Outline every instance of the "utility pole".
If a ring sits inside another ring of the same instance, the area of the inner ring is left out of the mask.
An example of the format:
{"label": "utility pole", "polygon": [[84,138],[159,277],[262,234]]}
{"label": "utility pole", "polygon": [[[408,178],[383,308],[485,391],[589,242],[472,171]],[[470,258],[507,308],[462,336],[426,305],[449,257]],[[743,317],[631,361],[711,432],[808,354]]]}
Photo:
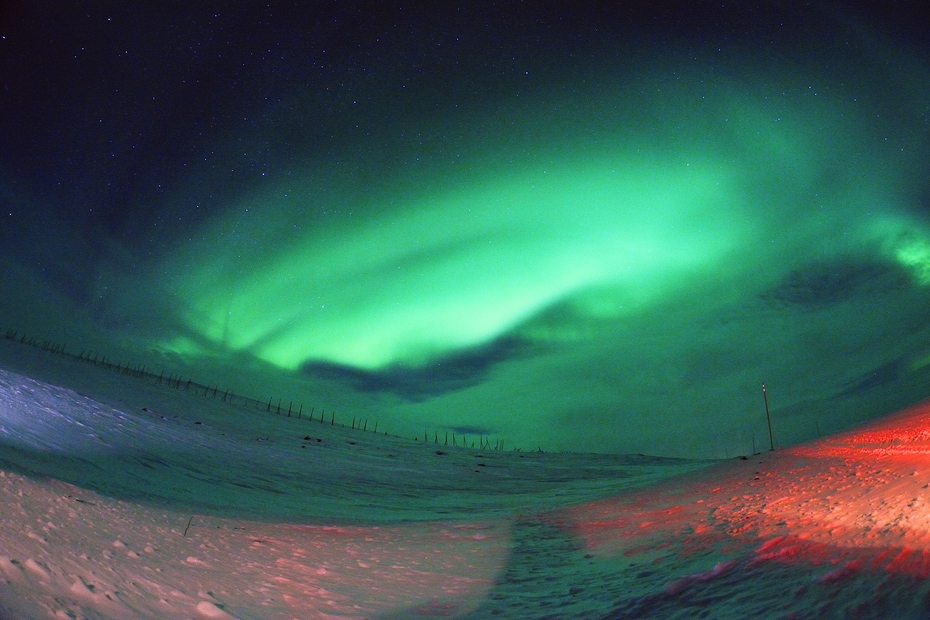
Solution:
{"label": "utility pole", "polygon": [[762,390],[768,427],[768,431],[770,439],[770,447],[771,451],[774,451],[774,445],[771,422],[769,409],[767,397],[766,387],[764,383],[762,383]]}

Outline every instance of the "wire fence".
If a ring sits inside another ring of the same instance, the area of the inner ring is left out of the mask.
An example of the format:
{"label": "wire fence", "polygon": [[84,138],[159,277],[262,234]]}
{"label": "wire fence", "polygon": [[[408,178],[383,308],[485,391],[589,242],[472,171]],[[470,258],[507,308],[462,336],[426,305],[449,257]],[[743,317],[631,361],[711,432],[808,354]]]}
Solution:
{"label": "wire fence", "polygon": [[[317,412],[315,405],[307,409],[302,402],[272,397],[265,400],[239,394],[228,388],[220,389],[218,385],[203,384],[190,377],[185,378],[181,374],[171,372],[167,374],[162,370],[157,374],[142,364],[115,362],[107,356],[91,350],[69,351],[66,344],[38,338],[7,329],[2,335],[5,339],[100,368],[200,397],[220,400],[232,406],[250,409],[256,411],[347,428],[345,423],[348,417],[338,416],[335,410],[322,408]],[[481,450],[504,451],[504,441],[499,438],[492,440],[491,436],[472,436],[470,443],[468,436],[444,430],[441,437],[439,430],[425,431],[423,437],[407,438],[417,442]],[[375,435],[379,435],[379,422],[365,417],[353,416],[348,428],[361,432],[370,432]],[[390,435],[382,426],[380,435],[404,438],[399,435]],[[519,448],[512,449],[519,452]]]}

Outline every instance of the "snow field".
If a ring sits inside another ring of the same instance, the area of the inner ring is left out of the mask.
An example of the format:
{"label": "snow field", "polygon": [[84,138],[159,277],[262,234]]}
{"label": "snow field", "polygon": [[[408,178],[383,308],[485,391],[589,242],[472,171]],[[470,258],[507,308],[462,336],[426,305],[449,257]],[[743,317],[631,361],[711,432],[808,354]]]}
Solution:
{"label": "snow field", "polygon": [[[121,376],[75,372],[48,356],[5,363],[35,376],[0,369],[0,618],[406,618],[430,617],[538,619],[717,618],[926,618],[930,611],[930,404],[923,404],[843,434],[788,449],[715,464],[629,456],[494,452],[438,446],[274,415],[263,415]],[[70,389],[43,379],[50,375]]]}

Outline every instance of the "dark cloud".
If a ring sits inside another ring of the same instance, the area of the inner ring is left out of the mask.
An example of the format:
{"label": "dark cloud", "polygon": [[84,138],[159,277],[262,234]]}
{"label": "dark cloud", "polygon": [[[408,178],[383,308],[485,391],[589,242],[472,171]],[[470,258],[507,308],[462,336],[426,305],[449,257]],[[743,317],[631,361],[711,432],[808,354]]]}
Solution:
{"label": "dark cloud", "polygon": [[507,361],[526,357],[532,354],[531,345],[523,340],[511,337],[501,337],[487,344],[459,351],[436,359],[421,367],[396,364],[377,370],[368,370],[332,363],[316,361],[307,362],[301,368],[302,373],[315,378],[333,380],[345,383],[362,392],[377,392],[390,393],[410,401],[417,402],[475,385],[483,381],[496,365]]}
{"label": "dark cloud", "polygon": [[468,435],[477,436],[486,436],[494,434],[496,431],[488,427],[480,426],[456,426],[452,427],[449,427],[449,430],[457,434],[468,436]]}
{"label": "dark cloud", "polygon": [[839,396],[854,396],[859,394],[894,382],[898,380],[901,374],[902,360],[897,359],[878,366],[860,375],[847,383],[845,388],[840,392]]}
{"label": "dark cloud", "polygon": [[832,259],[813,262],[790,272],[775,286],[762,294],[763,299],[771,304],[820,308],[852,299],[867,291],[871,292],[876,288],[886,289],[907,284],[905,275],[900,272],[900,268],[892,264],[873,260],[863,260],[854,258],[838,257]]}

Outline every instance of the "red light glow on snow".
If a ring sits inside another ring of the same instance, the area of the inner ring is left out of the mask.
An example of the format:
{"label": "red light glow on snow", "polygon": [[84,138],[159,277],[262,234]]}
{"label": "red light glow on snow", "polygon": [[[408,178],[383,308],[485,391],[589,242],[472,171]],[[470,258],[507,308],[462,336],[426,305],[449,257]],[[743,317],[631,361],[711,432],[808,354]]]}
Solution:
{"label": "red light glow on snow", "polygon": [[[837,567],[819,578],[826,581],[841,580],[861,570],[878,570],[924,578],[930,577],[930,403],[923,404],[849,432],[797,447],[763,454],[670,481],[647,490],[550,514],[550,521],[581,536],[590,552],[602,556],[635,556],[673,547],[684,554],[711,547],[722,554],[751,552],[752,562],[804,562],[813,566]],[[725,561],[713,569],[718,572],[729,569]],[[707,574],[687,578],[708,579],[715,575]]]}

